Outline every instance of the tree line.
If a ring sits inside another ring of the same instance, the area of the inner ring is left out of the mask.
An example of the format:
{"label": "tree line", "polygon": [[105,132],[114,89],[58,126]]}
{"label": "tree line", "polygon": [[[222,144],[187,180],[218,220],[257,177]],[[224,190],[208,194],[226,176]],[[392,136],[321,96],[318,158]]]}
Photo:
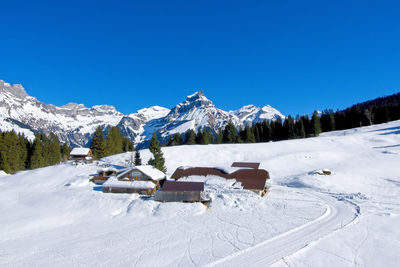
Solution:
{"label": "tree line", "polygon": [[0,130],[0,170],[3,170],[7,173],[14,173],[21,170],[38,168],[57,164],[62,160],[67,160],[71,149],[66,143],[60,144],[58,137],[51,132],[48,136],[44,134],[36,134],[34,139],[32,142],[22,134],[18,134],[13,131],[1,132]]}
{"label": "tree line", "polygon": [[[231,121],[215,134],[208,128],[200,129],[196,132],[192,129],[183,134],[177,133],[171,135],[166,143],[161,146],[168,146],[202,144],[243,143],[250,143],[276,141],[317,136],[321,133],[336,130],[341,130],[381,123],[400,119],[400,92],[393,95],[379,98],[354,105],[346,109],[334,111],[330,109],[322,112],[315,111],[310,118],[308,115],[294,117],[289,116],[283,120],[279,119],[272,121],[263,121],[237,129]],[[42,134],[36,134],[32,143],[23,135],[17,134],[13,131],[5,132],[0,132],[0,169],[10,173],[26,169],[32,169],[56,164],[63,160],[67,160],[71,149],[67,144],[60,144],[58,137],[52,133],[48,135]],[[102,128],[98,127],[94,133],[90,147],[93,153],[94,158],[99,159],[106,156],[134,150],[134,145],[128,138],[123,136],[117,127],[111,127],[104,133]],[[148,163],[165,172],[164,159],[156,136],[154,133],[149,145],[153,156]],[[136,150],[135,159],[135,165],[141,165],[140,153]]]}
{"label": "tree line", "polygon": [[183,134],[177,133],[170,136],[167,142],[162,145],[167,146],[202,144],[243,143],[265,142],[285,140],[318,136],[321,132],[327,132],[337,130],[343,130],[352,128],[378,124],[400,119],[400,93],[379,98],[365,102],[356,104],[344,110],[338,110],[335,112],[331,109],[320,112],[315,111],[311,117],[307,115],[293,117],[289,116],[283,120],[279,118],[274,121],[263,121],[237,129],[233,123],[229,122],[224,128],[213,134],[211,130],[207,128],[198,130],[197,133],[193,130],[189,130]]}

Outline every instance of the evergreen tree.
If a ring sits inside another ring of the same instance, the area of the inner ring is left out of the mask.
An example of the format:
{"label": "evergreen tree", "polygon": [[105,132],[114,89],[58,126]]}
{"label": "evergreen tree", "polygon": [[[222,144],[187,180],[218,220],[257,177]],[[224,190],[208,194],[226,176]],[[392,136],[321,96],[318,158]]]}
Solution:
{"label": "evergreen tree", "polygon": [[32,155],[30,161],[30,168],[33,169],[38,168],[46,166],[45,165],[44,159],[42,153],[42,143],[39,135],[36,135],[32,147]]}
{"label": "evergreen tree", "polygon": [[50,133],[49,138],[49,165],[54,165],[59,163],[61,159],[61,155],[60,144],[58,137],[53,133]]}
{"label": "evergreen tree", "polygon": [[201,134],[200,144],[205,145],[211,144],[213,140],[213,137],[211,132],[210,129],[204,129],[202,135]]}
{"label": "evergreen tree", "polygon": [[222,129],[219,129],[217,135],[216,135],[214,143],[217,144],[221,144],[223,141],[223,133]]}
{"label": "evergreen tree", "polygon": [[190,129],[190,130],[186,132],[185,139],[185,144],[187,145],[191,145],[196,144],[196,132],[195,134],[194,130]]}
{"label": "evergreen tree", "polygon": [[197,144],[201,144],[202,137],[203,133],[201,129],[198,129],[195,139],[195,143]]}
{"label": "evergreen tree", "polygon": [[11,173],[9,165],[7,160],[6,153],[2,150],[0,150],[0,170],[2,170],[7,173]]}
{"label": "evergreen tree", "polygon": [[262,142],[267,142],[271,141],[271,137],[272,135],[270,123],[267,121],[263,121],[261,127],[262,130],[260,140]]}
{"label": "evergreen tree", "polygon": [[168,137],[167,146],[173,146],[174,142],[174,140],[173,135],[171,135]]}
{"label": "evergreen tree", "polygon": [[137,166],[142,165],[142,161],[141,156],[139,150],[136,150],[135,153],[135,157],[134,162],[135,166]]}
{"label": "evergreen tree", "polygon": [[289,115],[285,121],[284,123],[286,132],[286,135],[287,139],[294,139],[296,138],[295,125],[293,118]]}
{"label": "evergreen tree", "polygon": [[111,127],[111,128],[108,132],[106,144],[106,153],[107,155],[111,155],[118,154],[123,152],[123,140],[124,138],[117,127]]}
{"label": "evergreen tree", "polygon": [[122,142],[122,151],[124,152],[133,151],[134,149],[133,143],[127,138],[125,137],[123,137]]}
{"label": "evergreen tree", "polygon": [[285,137],[286,133],[285,133],[281,118],[278,118],[278,119],[272,122],[271,125],[272,139],[275,141],[277,141],[285,139]]}
{"label": "evergreen tree", "polygon": [[91,148],[93,155],[93,156],[95,159],[99,159],[104,157],[107,155],[106,150],[106,141],[101,127],[99,126],[98,126],[93,136],[90,148]]}
{"label": "evergreen tree", "polygon": [[312,119],[312,126],[313,134],[314,136],[318,136],[322,131],[321,129],[320,118],[317,111],[316,110],[313,114]]}
{"label": "evergreen tree", "polygon": [[64,142],[61,147],[61,157],[63,161],[67,161],[68,160],[71,149],[66,142]]}
{"label": "evergreen tree", "polygon": [[182,145],[182,137],[180,133],[175,133],[173,136],[173,138],[172,145],[175,146]]}
{"label": "evergreen tree", "polygon": [[255,141],[255,136],[251,128],[247,125],[243,130],[241,135],[240,135],[243,142],[248,143],[254,143]]}
{"label": "evergreen tree", "polygon": [[306,133],[303,120],[302,118],[301,118],[296,121],[297,134],[299,137],[300,138],[306,138]]}
{"label": "evergreen tree", "polygon": [[166,172],[165,161],[163,154],[159,146],[159,142],[155,133],[153,133],[153,135],[151,139],[149,149],[152,154],[153,154],[153,158],[151,158],[148,162],[148,164],[153,166],[161,171],[165,173]]}
{"label": "evergreen tree", "polygon": [[223,134],[223,143],[237,143],[239,140],[237,131],[234,125],[230,120],[227,125],[225,127]]}

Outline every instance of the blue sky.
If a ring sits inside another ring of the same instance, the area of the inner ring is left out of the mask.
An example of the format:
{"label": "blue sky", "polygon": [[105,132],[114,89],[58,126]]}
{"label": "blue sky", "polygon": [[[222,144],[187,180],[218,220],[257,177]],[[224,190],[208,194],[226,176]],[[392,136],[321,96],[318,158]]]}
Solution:
{"label": "blue sky", "polygon": [[200,89],[220,108],[233,110],[247,104],[264,105],[269,104],[288,115],[309,113],[316,109],[343,108],[355,103],[400,91],[400,4],[396,1],[173,1],[39,1],[1,0],[0,47],[0,78],[11,83],[22,83],[29,93],[44,102],[59,105],[74,101],[89,106],[97,104],[111,104],[124,113],[132,113],[141,108],[153,105],[160,105],[170,108],[195,91]]}

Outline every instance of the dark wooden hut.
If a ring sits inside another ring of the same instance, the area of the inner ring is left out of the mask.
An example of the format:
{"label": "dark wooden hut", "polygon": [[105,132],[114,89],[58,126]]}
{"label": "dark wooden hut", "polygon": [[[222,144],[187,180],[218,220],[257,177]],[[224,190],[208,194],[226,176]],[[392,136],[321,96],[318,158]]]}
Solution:
{"label": "dark wooden hut", "polygon": [[265,195],[267,191],[266,182],[269,178],[269,174],[266,170],[258,169],[259,163],[241,163],[239,164],[235,163],[231,165],[234,167],[239,167],[239,169],[230,173],[218,168],[208,167],[201,167],[179,168],[172,174],[171,178],[177,180],[183,177],[196,176],[210,176],[208,175],[219,176],[228,179],[234,179],[242,184],[243,188],[249,190],[253,191],[263,196]]}
{"label": "dark wooden hut", "polygon": [[74,147],[70,153],[70,160],[77,162],[85,162],[89,163],[93,161],[92,154],[92,152],[90,148],[76,147],[75,149]]}
{"label": "dark wooden hut", "polygon": [[170,181],[165,181],[165,182],[161,190],[155,193],[155,200],[163,202],[207,202],[204,192],[204,182],[192,182]]}

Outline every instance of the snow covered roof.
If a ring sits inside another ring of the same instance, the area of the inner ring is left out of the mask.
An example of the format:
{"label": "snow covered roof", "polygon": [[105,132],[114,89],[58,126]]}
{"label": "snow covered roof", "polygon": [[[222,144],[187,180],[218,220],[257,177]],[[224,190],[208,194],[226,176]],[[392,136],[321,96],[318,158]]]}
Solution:
{"label": "snow covered roof", "polygon": [[131,172],[137,170],[141,172],[153,180],[161,180],[165,178],[166,176],[164,173],[154,167],[150,165],[142,165],[138,166],[127,168],[116,177],[119,178],[125,176],[126,174]]}
{"label": "snow covered roof", "polygon": [[115,176],[111,176],[103,185],[103,187],[121,188],[125,188],[144,189],[154,189],[156,185],[153,182],[149,181],[134,181],[136,180],[130,181],[125,181],[117,180],[119,179]]}
{"label": "snow covered roof", "polygon": [[154,180],[161,180],[165,178],[166,176],[164,173],[154,167],[150,165],[139,165],[141,166],[136,166],[132,168],[137,169],[145,174]]}
{"label": "snow covered roof", "polygon": [[88,155],[88,154],[90,150],[89,148],[77,147],[78,148],[73,148],[71,152],[70,153],[71,156],[80,156],[84,155],[84,156]]}

